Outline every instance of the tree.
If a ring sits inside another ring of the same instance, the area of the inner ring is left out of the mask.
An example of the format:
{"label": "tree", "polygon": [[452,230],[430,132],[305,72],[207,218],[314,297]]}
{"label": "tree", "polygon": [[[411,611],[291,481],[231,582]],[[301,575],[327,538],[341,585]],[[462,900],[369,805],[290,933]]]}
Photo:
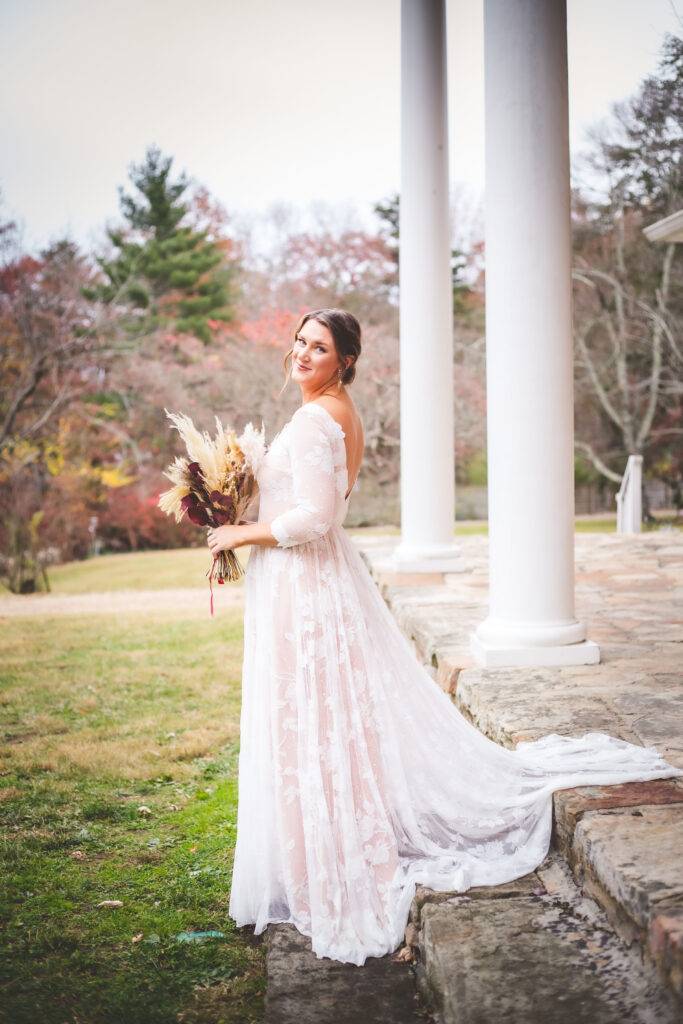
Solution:
{"label": "tree", "polygon": [[[395,194],[374,204],[373,211],[380,220],[380,233],[392,258],[394,266],[386,281],[391,284],[397,284],[400,253],[400,193]],[[467,313],[467,300],[470,290],[465,274],[469,266],[469,255],[458,247],[452,247],[450,256],[451,276],[453,290],[454,312],[456,316]]]}
{"label": "tree", "polygon": [[81,293],[89,275],[88,265],[73,242],[65,238],[50,245],[36,259],[19,251],[16,226],[9,222],[0,226],[0,373],[4,384],[0,397],[0,540],[4,557],[2,574],[10,588],[24,593],[48,584],[45,571],[38,555],[39,532],[50,480],[63,466],[63,453],[58,442],[59,424],[70,415],[114,351],[111,334]]}
{"label": "tree", "polygon": [[683,347],[680,342],[680,324],[683,313],[683,263],[680,247],[649,243],[642,226],[683,206],[680,159],[683,148],[683,40],[666,36],[658,75],[646,78],[635,97],[614,106],[611,122],[590,132],[593,148],[586,162],[603,179],[602,191],[592,198],[586,188],[574,191],[574,311],[577,406],[581,414],[577,427],[576,449],[609,481],[620,483],[628,454],[647,454],[650,469],[670,467],[669,483],[680,478],[680,460],[667,458],[667,449],[678,444],[683,433],[682,400]]}
{"label": "tree", "polygon": [[596,144],[589,161],[593,169],[610,181],[613,192],[622,196],[625,206],[641,210],[651,221],[661,218],[680,209],[683,186],[681,161],[683,152],[683,39],[667,32],[664,38],[657,73],[646,77],[633,97],[613,105],[611,122],[606,130],[599,126],[589,131],[588,135]]}
{"label": "tree", "polygon": [[160,329],[193,334],[209,345],[218,322],[230,322],[233,318],[236,264],[220,238],[212,236],[211,225],[201,231],[184,223],[191,208],[183,197],[190,183],[183,173],[175,182],[169,179],[173,157],[163,157],[158,147],[150,146],[143,165],[131,167],[130,178],[142,198],[128,195],[119,187],[120,204],[125,222],[124,228],[106,229],[113,250],[112,255],[96,257],[105,281],[88,290],[88,296],[111,304],[116,297],[127,309],[120,312],[132,336],[144,336]]}

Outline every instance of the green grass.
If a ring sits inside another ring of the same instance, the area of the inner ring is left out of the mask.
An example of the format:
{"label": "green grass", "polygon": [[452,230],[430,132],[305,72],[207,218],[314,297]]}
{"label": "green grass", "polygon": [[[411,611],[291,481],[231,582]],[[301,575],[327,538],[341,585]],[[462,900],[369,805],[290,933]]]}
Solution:
{"label": "green grass", "polygon": [[[10,1023],[155,1024],[170,1022],[235,1024],[262,1020],[265,979],[263,944],[250,927],[238,931],[227,914],[236,824],[238,738],[242,641],[241,614],[210,620],[167,620],[157,615],[102,620],[85,617],[2,621],[0,719],[4,740],[0,782],[0,870],[0,920],[5,946],[0,984],[0,1018]],[[226,937],[190,944],[178,940],[182,931],[222,931]],[[122,900],[120,909],[97,908],[100,900]]]}
{"label": "green grass", "polygon": [[[588,516],[575,518],[575,533],[616,533],[616,516],[608,516],[597,518]],[[456,522],[455,535],[488,534],[488,522],[483,521],[472,521]],[[663,526],[672,526],[678,529],[683,529],[683,519],[676,520],[671,516],[658,515],[656,524],[643,524],[643,532],[651,532],[659,529]]]}
{"label": "green grass", "polygon": [[575,520],[575,532],[584,533],[616,533],[616,518],[610,517],[597,519],[589,518]]}
{"label": "green grass", "polygon": [[[147,551],[105,555],[49,567],[48,572],[52,592],[60,594],[77,594],[106,591],[129,590],[153,590],[183,587],[197,587],[206,583],[205,574],[211,562],[211,557],[208,547]],[[248,548],[241,548],[238,556],[244,566],[248,558]],[[241,585],[241,580],[231,585]]]}

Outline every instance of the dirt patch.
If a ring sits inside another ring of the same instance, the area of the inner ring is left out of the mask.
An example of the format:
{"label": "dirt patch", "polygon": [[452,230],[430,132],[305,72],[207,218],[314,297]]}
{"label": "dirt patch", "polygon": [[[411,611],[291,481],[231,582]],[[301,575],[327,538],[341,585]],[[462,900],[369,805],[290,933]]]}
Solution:
{"label": "dirt patch", "polygon": [[[55,594],[9,595],[0,598],[0,617],[17,617],[77,615],[152,613],[176,614],[185,618],[210,617],[209,588],[178,588],[158,590],[122,590],[87,594],[63,595]],[[226,586],[214,591],[215,614],[243,607],[244,597],[242,588]]]}

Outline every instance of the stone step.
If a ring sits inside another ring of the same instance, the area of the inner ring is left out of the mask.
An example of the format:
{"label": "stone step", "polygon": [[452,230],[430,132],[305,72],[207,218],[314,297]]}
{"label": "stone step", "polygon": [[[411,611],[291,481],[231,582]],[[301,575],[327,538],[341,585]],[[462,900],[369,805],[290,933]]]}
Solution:
{"label": "stone step", "polygon": [[553,841],[569,864],[579,885],[601,905],[612,925],[626,942],[639,944],[678,998],[683,1002],[683,785],[681,780],[655,780],[648,782],[602,787],[584,787],[554,794],[554,818]]}
{"label": "stone step", "polygon": [[537,871],[505,886],[474,888],[459,896],[419,889],[411,910],[412,923],[418,928],[420,961],[417,970],[420,991],[441,1024],[636,1024],[675,1024],[680,1018],[680,1007],[652,969],[642,963],[637,950],[620,941],[598,904],[582,895],[559,857],[554,853]]}
{"label": "stone step", "polygon": [[417,990],[414,970],[409,962],[396,962],[390,956],[368,958],[363,966],[346,964],[323,957],[319,959],[312,951],[310,939],[300,933],[290,924],[270,924],[265,931],[267,982],[265,1024],[432,1024],[432,1016],[424,1010]]}
{"label": "stone step", "polygon": [[[611,923],[625,941],[638,944],[679,999],[683,1002],[683,780],[666,779],[620,785],[559,790],[553,796],[553,845],[567,858],[577,881],[603,907]],[[631,667],[629,676],[623,667],[602,666],[599,678],[590,678],[584,670],[536,669],[532,671],[465,669],[458,674],[453,698],[461,711],[489,737],[506,746],[550,732],[577,734],[584,731],[603,731],[642,745],[655,745],[672,764],[681,763],[680,742],[683,727],[680,676],[670,672],[667,659],[675,656],[669,651],[663,652],[658,675]],[[628,693],[618,692],[625,679],[629,681]]]}

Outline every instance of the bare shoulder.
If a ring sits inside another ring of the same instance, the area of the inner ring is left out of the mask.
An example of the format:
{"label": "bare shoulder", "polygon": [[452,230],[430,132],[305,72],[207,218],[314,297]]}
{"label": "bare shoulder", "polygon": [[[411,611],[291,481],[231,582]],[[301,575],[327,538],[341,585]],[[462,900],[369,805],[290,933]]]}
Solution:
{"label": "bare shoulder", "polygon": [[325,395],[315,399],[316,403],[324,407],[328,413],[330,413],[339,424],[347,435],[355,436],[357,430],[362,433],[362,422],[353,402],[349,399],[342,399],[338,398],[333,395]]}

